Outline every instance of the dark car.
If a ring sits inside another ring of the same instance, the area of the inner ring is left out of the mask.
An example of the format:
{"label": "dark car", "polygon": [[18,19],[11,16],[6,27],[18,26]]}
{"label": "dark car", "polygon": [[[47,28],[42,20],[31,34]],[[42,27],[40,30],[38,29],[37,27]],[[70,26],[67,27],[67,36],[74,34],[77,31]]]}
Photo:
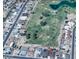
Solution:
{"label": "dark car", "polygon": [[42,54],[41,52],[41,56],[44,58],[47,58],[49,53],[48,49],[43,49]]}

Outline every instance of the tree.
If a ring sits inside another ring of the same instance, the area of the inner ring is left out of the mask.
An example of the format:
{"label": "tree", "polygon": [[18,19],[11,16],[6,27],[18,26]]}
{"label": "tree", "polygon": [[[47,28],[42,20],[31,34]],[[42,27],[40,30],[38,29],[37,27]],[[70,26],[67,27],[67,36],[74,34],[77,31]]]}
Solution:
{"label": "tree", "polygon": [[44,26],[48,23],[46,21],[42,21],[40,22],[41,26]]}
{"label": "tree", "polygon": [[43,19],[43,16],[40,16],[40,19]]}
{"label": "tree", "polygon": [[50,16],[51,14],[51,12],[47,10],[46,10],[42,12],[42,15],[46,17]]}
{"label": "tree", "polygon": [[29,32],[27,35],[26,33],[26,38],[29,39],[30,39],[31,34]]}

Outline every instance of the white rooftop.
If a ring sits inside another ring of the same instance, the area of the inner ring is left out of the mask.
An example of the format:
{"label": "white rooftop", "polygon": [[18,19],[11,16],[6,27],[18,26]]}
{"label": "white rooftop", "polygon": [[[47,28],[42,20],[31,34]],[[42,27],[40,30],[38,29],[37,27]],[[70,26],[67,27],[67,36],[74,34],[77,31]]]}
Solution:
{"label": "white rooftop", "polygon": [[21,15],[20,20],[26,20],[27,18],[27,16],[22,16]]}

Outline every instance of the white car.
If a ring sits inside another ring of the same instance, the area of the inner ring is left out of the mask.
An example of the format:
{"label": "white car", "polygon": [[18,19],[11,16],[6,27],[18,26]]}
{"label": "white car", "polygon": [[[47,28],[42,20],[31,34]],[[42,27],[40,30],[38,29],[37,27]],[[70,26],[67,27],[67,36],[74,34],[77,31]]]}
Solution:
{"label": "white car", "polygon": [[3,54],[11,54],[11,48],[7,47],[6,46],[3,50]]}
{"label": "white car", "polygon": [[34,55],[35,59],[36,57],[40,57],[42,52],[42,48],[37,48],[35,51]]}

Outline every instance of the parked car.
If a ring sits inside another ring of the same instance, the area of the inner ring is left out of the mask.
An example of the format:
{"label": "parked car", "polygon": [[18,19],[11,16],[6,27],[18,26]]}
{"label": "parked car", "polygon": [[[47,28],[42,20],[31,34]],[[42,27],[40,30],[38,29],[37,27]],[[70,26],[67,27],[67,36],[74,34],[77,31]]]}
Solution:
{"label": "parked car", "polygon": [[44,58],[47,58],[49,53],[48,49],[43,49],[42,54],[41,52],[41,56]]}
{"label": "parked car", "polygon": [[17,55],[22,56],[26,56],[27,54],[28,48],[24,47],[21,47],[20,50],[19,54]]}
{"label": "parked car", "polygon": [[36,48],[34,53],[34,57],[40,57],[43,50],[42,48]]}
{"label": "parked car", "polygon": [[3,54],[11,54],[12,51],[10,47],[7,47],[3,48]]}

